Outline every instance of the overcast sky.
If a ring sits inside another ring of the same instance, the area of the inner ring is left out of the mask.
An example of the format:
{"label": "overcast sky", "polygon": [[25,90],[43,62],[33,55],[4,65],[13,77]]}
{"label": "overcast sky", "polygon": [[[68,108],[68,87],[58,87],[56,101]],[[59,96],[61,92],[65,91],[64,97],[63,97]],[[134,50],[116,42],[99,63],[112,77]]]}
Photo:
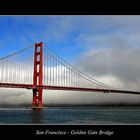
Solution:
{"label": "overcast sky", "polygon": [[[136,90],[140,90],[140,62],[139,64],[140,56],[140,16],[110,16],[96,16],[91,16],[0,16],[0,49],[1,47],[0,57],[6,56],[8,54],[29,46],[35,44],[33,43],[42,41],[46,44],[60,56],[66,60],[70,63],[78,67],[82,71],[105,83],[115,87],[123,89]],[[108,102],[113,101],[120,102],[140,102],[140,97],[135,95],[112,95],[108,96],[101,95],[101,96],[94,93],[83,94],[79,93],[75,93],[62,92],[67,94],[65,98],[71,99],[71,101],[80,102],[84,102],[86,97],[86,102],[94,103],[98,101],[101,102]],[[51,95],[47,95],[49,98],[43,97],[49,102],[58,102],[59,95],[63,100],[64,96],[61,91],[56,95],[56,90],[54,94],[52,91]],[[1,104],[7,102],[14,97],[14,95],[7,98],[0,99]],[[23,102],[29,101],[27,95],[23,93],[22,98],[24,98]],[[0,89],[1,97],[8,90]],[[18,92],[16,89],[15,97]],[[51,97],[52,93],[54,95],[52,99]],[[60,100],[62,103],[66,101]],[[11,102],[15,102],[12,99]],[[73,99],[75,96],[75,100]]]}

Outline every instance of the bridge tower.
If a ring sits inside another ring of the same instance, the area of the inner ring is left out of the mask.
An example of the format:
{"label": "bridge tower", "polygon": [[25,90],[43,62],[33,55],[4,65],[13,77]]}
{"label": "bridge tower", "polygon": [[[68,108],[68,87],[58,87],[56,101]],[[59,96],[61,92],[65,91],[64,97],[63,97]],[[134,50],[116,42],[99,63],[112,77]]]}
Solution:
{"label": "bridge tower", "polygon": [[34,66],[33,81],[33,95],[32,108],[42,108],[42,94],[43,90],[42,85],[42,80],[43,74],[42,70],[43,58],[43,54],[42,50],[43,44],[42,42],[38,43],[35,43],[34,58]]}

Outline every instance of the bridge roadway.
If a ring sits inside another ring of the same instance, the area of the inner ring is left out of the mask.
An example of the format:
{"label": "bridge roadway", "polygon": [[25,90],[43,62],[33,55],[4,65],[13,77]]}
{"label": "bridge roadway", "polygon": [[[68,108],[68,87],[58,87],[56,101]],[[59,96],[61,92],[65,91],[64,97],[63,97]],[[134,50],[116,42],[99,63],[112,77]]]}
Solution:
{"label": "bridge roadway", "polygon": [[20,88],[33,89],[37,89],[38,87],[42,87],[43,89],[50,90],[61,90],[76,91],[81,91],[92,92],[96,92],[111,93],[118,93],[133,94],[140,94],[140,91],[136,91],[122,90],[106,89],[90,88],[86,88],[74,87],[58,86],[54,86],[44,85],[35,87],[34,88],[32,84],[21,84],[5,83],[0,83],[0,87],[7,88]]}

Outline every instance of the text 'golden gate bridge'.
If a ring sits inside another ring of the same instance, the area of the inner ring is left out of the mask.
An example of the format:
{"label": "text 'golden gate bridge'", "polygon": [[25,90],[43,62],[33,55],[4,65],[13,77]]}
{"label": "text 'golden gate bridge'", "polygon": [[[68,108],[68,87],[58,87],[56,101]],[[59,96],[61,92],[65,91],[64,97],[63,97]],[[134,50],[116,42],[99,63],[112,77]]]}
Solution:
{"label": "text 'golden gate bridge'", "polygon": [[113,93],[121,93],[136,94],[140,94],[140,92],[138,91],[133,91],[121,90],[105,84],[96,80],[93,78],[80,71],[76,68],[64,60],[55,53],[47,46],[41,42],[39,43],[35,43],[35,45],[31,46],[30,46],[8,56],[0,58],[0,87],[11,88],[23,88],[32,89],[33,91],[33,96],[32,107],[35,108],[42,108],[42,95],[43,89],[54,90],[61,90],[82,91],[94,92]]}

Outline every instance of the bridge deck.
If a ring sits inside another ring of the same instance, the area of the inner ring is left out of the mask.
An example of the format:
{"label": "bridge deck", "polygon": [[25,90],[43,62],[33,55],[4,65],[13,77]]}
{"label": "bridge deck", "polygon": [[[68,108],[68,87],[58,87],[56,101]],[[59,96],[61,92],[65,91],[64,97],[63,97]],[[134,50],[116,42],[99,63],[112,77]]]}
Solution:
{"label": "bridge deck", "polygon": [[[133,91],[119,90],[105,89],[89,88],[72,87],[58,86],[53,86],[45,85],[40,86],[44,88],[42,89],[51,90],[61,90],[76,91],[81,91],[92,92],[96,92],[111,93],[118,93],[133,94],[140,94],[140,91]],[[31,84],[20,84],[4,83],[0,83],[0,87],[7,88],[20,88],[33,89],[38,87],[33,87],[33,85]]]}

